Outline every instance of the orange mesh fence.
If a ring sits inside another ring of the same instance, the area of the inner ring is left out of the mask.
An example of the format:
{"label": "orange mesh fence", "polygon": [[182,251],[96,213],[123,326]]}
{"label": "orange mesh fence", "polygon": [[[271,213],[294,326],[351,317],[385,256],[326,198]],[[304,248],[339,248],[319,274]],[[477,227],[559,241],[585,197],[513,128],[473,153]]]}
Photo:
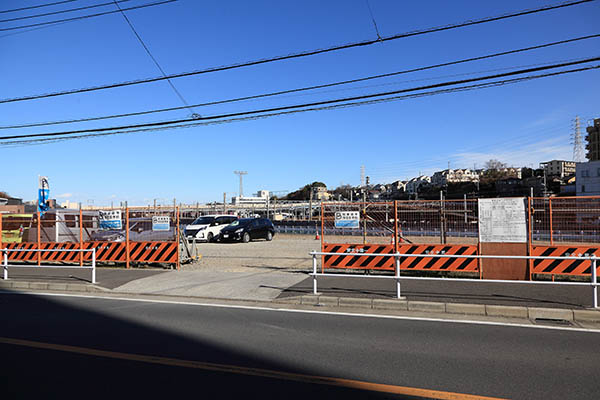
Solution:
{"label": "orange mesh fence", "polygon": [[335,243],[363,244],[370,243],[390,244],[394,234],[394,212],[393,203],[323,203],[323,210],[322,233],[324,242]]}

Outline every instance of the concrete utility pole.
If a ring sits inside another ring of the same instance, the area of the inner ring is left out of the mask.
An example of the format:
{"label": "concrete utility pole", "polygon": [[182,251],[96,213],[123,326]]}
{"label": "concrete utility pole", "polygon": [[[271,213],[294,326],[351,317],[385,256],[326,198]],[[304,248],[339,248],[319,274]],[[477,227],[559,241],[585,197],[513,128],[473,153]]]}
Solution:
{"label": "concrete utility pole", "polygon": [[223,195],[223,214],[226,214],[226,192],[224,192]]}
{"label": "concrete utility pole", "polygon": [[234,175],[235,174],[239,176],[239,196],[240,198],[243,197],[243,175],[247,175],[247,171],[234,171]]}

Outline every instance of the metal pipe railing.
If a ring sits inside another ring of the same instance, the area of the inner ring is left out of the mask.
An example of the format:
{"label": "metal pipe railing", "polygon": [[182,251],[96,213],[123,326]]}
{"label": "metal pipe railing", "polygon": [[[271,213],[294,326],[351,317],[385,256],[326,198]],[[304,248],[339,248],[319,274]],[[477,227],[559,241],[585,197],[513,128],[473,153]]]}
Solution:
{"label": "metal pipe railing", "polygon": [[[330,256],[351,255],[371,257],[395,257],[395,273],[393,276],[387,275],[369,275],[368,278],[394,279],[396,282],[396,297],[401,299],[401,279],[410,280],[437,280],[471,282],[486,282],[505,283],[528,284],[569,285],[591,286],[593,294],[593,307],[598,309],[598,287],[600,285],[597,281],[597,258],[595,254],[580,257],[574,256],[558,257],[560,256],[514,256],[492,255],[458,255],[436,254],[404,254],[398,253],[384,254],[349,252],[341,253],[319,252],[314,251],[309,253],[313,259],[313,273],[309,274],[313,277],[313,294],[318,294],[317,285],[317,276],[341,277],[340,276],[357,278],[366,277],[363,275],[320,273],[317,272],[317,256],[330,255]],[[400,257],[453,258],[478,259],[524,259],[528,260],[539,259],[566,260],[574,260],[589,259],[591,267],[591,283],[580,282],[530,281],[508,280],[475,279],[455,278],[416,277],[400,276]]]}
{"label": "metal pipe railing", "polygon": [[[91,283],[96,284],[96,248],[88,249],[6,249],[0,249],[0,251],[3,255],[3,260],[2,264],[3,268],[3,279],[8,281],[8,267],[15,268],[60,268],[91,269]],[[92,254],[91,266],[87,267],[78,265],[77,266],[63,265],[59,266],[49,265],[38,265],[34,266],[28,265],[8,265],[8,253],[10,252],[91,252]]]}

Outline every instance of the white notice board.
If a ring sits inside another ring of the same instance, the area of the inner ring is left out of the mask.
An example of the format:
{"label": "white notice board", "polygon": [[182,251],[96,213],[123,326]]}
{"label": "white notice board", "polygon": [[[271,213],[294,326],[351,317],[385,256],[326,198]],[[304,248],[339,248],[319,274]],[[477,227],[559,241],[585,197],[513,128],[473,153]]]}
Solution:
{"label": "white notice board", "polygon": [[493,198],[491,199],[478,199],[479,225],[479,238],[480,242],[494,242],[527,243],[527,223],[525,202],[525,198]]}

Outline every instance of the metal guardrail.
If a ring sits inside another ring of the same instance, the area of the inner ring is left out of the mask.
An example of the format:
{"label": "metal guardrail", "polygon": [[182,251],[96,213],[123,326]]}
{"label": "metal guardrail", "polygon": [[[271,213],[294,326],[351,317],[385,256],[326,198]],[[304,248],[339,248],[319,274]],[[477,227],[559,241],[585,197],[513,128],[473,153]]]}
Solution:
{"label": "metal guardrail", "polygon": [[[91,283],[96,284],[96,248],[88,249],[4,249],[0,249],[0,251],[3,255],[3,260],[2,264],[3,268],[3,279],[8,281],[8,267],[15,268],[62,268],[91,269]],[[91,252],[92,254],[91,266],[88,267],[84,266],[79,266],[63,265],[59,266],[49,265],[26,266],[16,265],[8,265],[8,252]]]}
{"label": "metal guardrail", "polygon": [[[588,286],[592,287],[593,297],[593,307],[598,309],[598,287],[600,285],[597,281],[597,258],[595,255],[579,257],[571,256],[560,257],[556,256],[513,256],[491,255],[458,255],[424,254],[404,254],[400,253],[382,254],[368,253],[363,255],[371,257],[395,257],[395,275],[369,275],[368,278],[392,279],[396,280],[396,295],[398,299],[402,298],[401,293],[401,279],[408,280],[436,280],[472,282],[487,282],[504,283],[527,284],[568,285]],[[527,260],[536,259],[569,260],[576,260],[589,259],[591,267],[591,283],[575,282],[559,282],[507,280],[477,279],[453,278],[417,277],[401,276],[400,271],[400,257],[452,258],[481,259],[523,259]],[[313,273],[309,274],[313,279],[313,294],[318,294],[317,287],[317,276],[344,277],[353,277],[360,278],[366,276],[351,274],[345,274],[317,273],[317,256],[326,255],[336,256],[343,255],[348,255],[348,253],[340,253],[318,252],[313,251],[309,253],[312,257],[313,269]]]}

